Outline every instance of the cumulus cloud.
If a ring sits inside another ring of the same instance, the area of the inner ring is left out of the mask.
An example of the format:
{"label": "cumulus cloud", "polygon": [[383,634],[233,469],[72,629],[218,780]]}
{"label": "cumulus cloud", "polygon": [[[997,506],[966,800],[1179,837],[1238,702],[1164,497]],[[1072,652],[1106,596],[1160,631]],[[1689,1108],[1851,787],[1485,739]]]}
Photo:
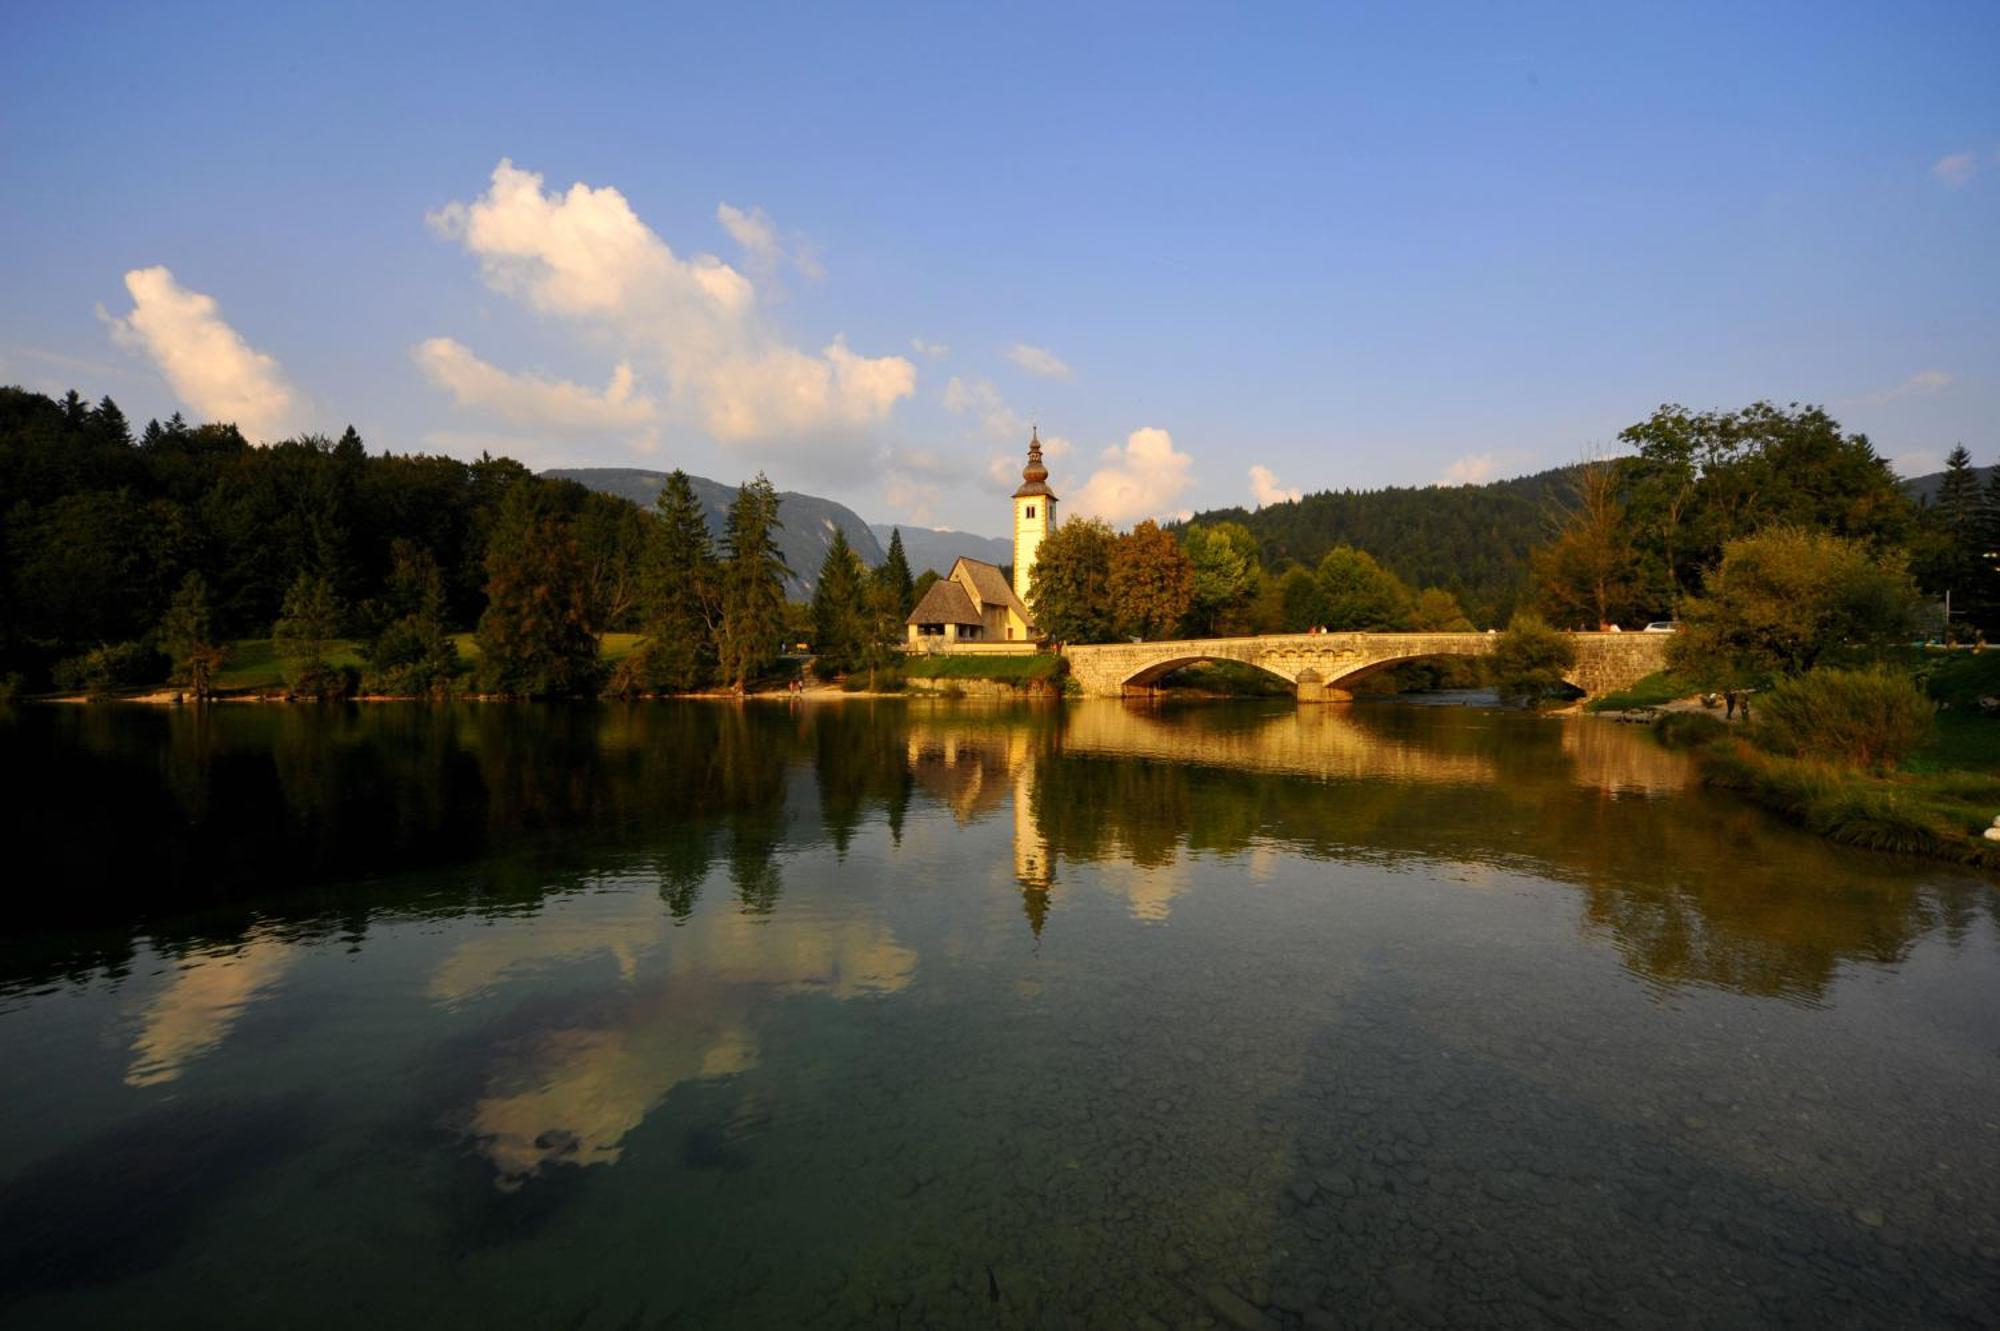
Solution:
{"label": "cumulus cloud", "polygon": [[1931,167],[1932,175],[1949,188],[1957,189],[1967,185],[1978,173],[1980,165],[1977,155],[1972,152],[1958,152],[1941,157]]}
{"label": "cumulus cloud", "polygon": [[[503,159],[492,174],[488,192],[469,203],[453,202],[429,216],[431,228],[478,259],[485,283],[538,313],[566,321],[616,348],[625,361],[664,380],[663,412],[690,419],[726,445],[820,444],[849,438],[885,420],[896,403],[915,392],[916,367],[902,356],[868,357],[850,350],[839,337],[815,354],[789,345],[761,318],[757,287],[748,276],[712,255],[680,256],[641,220],[618,189],[574,184],[565,192],[544,192],[542,177]],[[771,227],[762,213],[731,208],[717,214],[747,250]],[[639,395],[629,383],[627,401]]]}
{"label": "cumulus cloud", "polygon": [[801,274],[815,281],[824,277],[824,271],[808,242],[802,236],[794,236],[788,243],[781,238],[775,225],[763,208],[754,205],[746,211],[724,202],[717,205],[717,220],[742,249],[752,268],[773,277],[778,268],[787,262]]}
{"label": "cumulus cloud", "polygon": [[657,406],[652,399],[635,391],[631,364],[620,362],[604,390],[595,390],[573,382],[502,370],[484,361],[455,339],[430,338],[413,349],[413,358],[431,382],[449,392],[462,407],[513,422],[561,432],[588,433],[640,427],[654,420]]}
{"label": "cumulus cloud", "polygon": [[1259,508],[1277,503],[1297,501],[1301,496],[1299,491],[1284,487],[1272,470],[1258,463],[1249,469],[1250,488],[1254,503]]}
{"label": "cumulus cloud", "polygon": [[930,342],[920,337],[912,337],[911,346],[914,351],[928,359],[939,360],[948,356],[950,352],[949,346],[941,343]]}
{"label": "cumulus cloud", "polygon": [[1943,390],[1953,382],[1952,376],[1943,370],[1925,369],[1910,376],[1894,386],[1863,395],[1849,400],[1858,404],[1878,406],[1906,397],[1928,395]]}
{"label": "cumulus cloud", "polygon": [[951,376],[941,396],[942,405],[952,414],[970,418],[985,437],[997,441],[1012,441],[1018,437],[1024,446],[1030,423],[1008,407],[1003,397],[989,379]]}
{"label": "cumulus cloud", "polygon": [[222,317],[213,297],[182,287],[167,268],[159,266],[126,272],[123,282],[134,304],[130,314],[114,318],[100,310],[116,343],[150,357],[183,403],[205,419],[233,423],[248,437],[264,441],[283,437],[294,428],[297,396],[274,358],[253,348]]}
{"label": "cumulus cloud", "polygon": [[1100,465],[1068,499],[1071,511],[1121,525],[1151,517],[1186,514],[1179,500],[1193,485],[1191,456],[1176,450],[1169,432],[1154,426],[1132,431],[1124,445],[1113,445],[1100,454]]}
{"label": "cumulus cloud", "polygon": [[1497,472],[1501,464],[1499,457],[1492,452],[1464,455],[1449,464],[1438,484],[1449,486],[1478,485],[1491,480]]}
{"label": "cumulus cloud", "polygon": [[1035,375],[1053,379],[1068,380],[1074,377],[1070,366],[1048,349],[1016,342],[1007,352],[1007,356],[1016,366]]}

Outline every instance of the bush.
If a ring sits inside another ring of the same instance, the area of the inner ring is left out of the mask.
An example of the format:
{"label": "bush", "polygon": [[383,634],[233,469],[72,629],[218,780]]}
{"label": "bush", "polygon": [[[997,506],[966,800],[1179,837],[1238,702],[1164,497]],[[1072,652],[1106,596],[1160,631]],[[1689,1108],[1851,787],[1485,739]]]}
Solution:
{"label": "bush", "polygon": [[1705,712],[1683,712],[1670,712],[1658,720],[1652,732],[1659,743],[1672,750],[1685,750],[1704,746],[1726,735],[1731,728],[1718,718]]}
{"label": "bush", "polygon": [[1934,724],[1934,706],[1907,676],[1883,669],[1849,670],[1825,669],[1786,679],[1758,697],[1755,715],[1745,732],[1758,747],[1778,755],[1839,763],[1874,771],[1892,768],[1930,737]]}
{"label": "bush", "polygon": [[1575,664],[1575,648],[1570,639],[1534,614],[1517,614],[1504,632],[1499,635],[1488,661],[1491,679],[1502,700],[1531,706],[1568,694],[1570,687],[1563,677]]}
{"label": "bush", "polygon": [[106,696],[116,691],[159,681],[166,673],[168,662],[157,652],[141,642],[123,642],[100,646],[88,652],[58,662],[53,669],[53,680],[58,690],[88,693],[92,697]]}

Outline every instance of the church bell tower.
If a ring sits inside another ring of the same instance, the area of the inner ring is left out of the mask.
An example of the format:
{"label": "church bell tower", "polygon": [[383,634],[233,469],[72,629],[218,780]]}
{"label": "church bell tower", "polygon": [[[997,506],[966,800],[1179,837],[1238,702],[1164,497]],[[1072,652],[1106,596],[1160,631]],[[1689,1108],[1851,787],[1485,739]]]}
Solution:
{"label": "church bell tower", "polygon": [[1023,471],[1023,483],[1013,494],[1013,588],[1024,603],[1030,603],[1033,570],[1040,542],[1055,528],[1057,499],[1046,483],[1048,472],[1042,458],[1037,426],[1031,433],[1027,463]]}

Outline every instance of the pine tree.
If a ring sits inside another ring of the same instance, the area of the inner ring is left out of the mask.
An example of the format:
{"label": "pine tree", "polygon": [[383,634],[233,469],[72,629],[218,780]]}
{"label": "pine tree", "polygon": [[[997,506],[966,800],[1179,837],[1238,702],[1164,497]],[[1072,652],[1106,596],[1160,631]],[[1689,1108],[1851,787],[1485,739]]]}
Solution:
{"label": "pine tree", "polygon": [[866,666],[873,621],[868,606],[868,575],[843,533],[837,526],[821,569],[812,602],[816,672],[824,679],[846,674]]}
{"label": "pine tree", "polygon": [[914,582],[900,535],[900,528],[892,529],[892,536],[884,561],[873,573],[877,584],[888,592],[896,605],[901,607],[899,614],[906,617],[914,607]]}
{"label": "pine tree", "polygon": [[719,569],[703,508],[684,471],[671,472],[656,501],[656,522],[649,532],[641,570],[641,624],[646,639],[616,683],[620,692],[687,691],[712,682],[716,668],[716,636],[720,615]]}
{"label": "pine tree", "polygon": [[780,528],[776,490],[761,472],[754,480],[741,485],[727,516],[723,543],[724,563],[722,571],[723,613],[718,645],[723,674],[739,693],[775,661],[784,623],[784,577],[789,570],[774,538]]}
{"label": "pine tree", "polygon": [[511,486],[504,498],[485,556],[487,606],[477,630],[484,687],[492,692],[519,697],[565,697],[592,694],[599,682],[597,627],[591,620],[592,601],[586,568],[558,489],[546,483],[529,480]]}
{"label": "pine tree", "polygon": [[295,695],[323,698],[345,692],[346,676],[331,665],[326,656],[339,629],[342,611],[330,580],[301,571],[286,594],[280,618],[271,631],[275,649],[286,662],[288,684]]}
{"label": "pine tree", "polygon": [[105,395],[91,414],[91,422],[101,441],[115,446],[130,447],[133,441],[129,425],[125,416],[110,396]]}
{"label": "pine tree", "polygon": [[213,691],[215,674],[221,665],[223,653],[215,641],[206,582],[198,572],[190,572],[184,577],[159,628],[160,645],[172,662],[172,682],[187,689],[197,701],[208,699]]}

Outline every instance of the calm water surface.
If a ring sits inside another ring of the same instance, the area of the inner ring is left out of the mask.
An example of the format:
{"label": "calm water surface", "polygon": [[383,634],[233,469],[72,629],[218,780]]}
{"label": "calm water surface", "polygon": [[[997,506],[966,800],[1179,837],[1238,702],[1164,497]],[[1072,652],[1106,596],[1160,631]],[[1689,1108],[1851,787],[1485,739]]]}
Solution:
{"label": "calm water surface", "polygon": [[1626,727],[1445,708],[1085,705],[1034,711],[849,704],[22,710],[0,719],[12,872],[0,950],[0,1321],[19,1326],[1570,1325],[1989,1325],[2000,1316],[2000,902],[1990,877],[1832,848],[1692,787],[1687,766]]}

